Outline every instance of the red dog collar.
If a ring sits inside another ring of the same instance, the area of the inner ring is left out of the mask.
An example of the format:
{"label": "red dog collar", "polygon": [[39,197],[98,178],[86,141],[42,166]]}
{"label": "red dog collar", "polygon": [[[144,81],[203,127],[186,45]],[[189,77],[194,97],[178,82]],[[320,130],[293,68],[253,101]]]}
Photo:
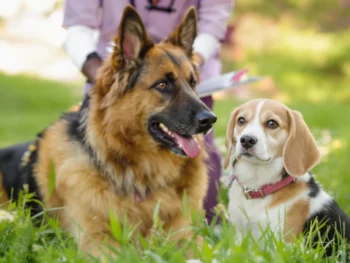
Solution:
{"label": "red dog collar", "polygon": [[277,182],[278,183],[270,184],[266,185],[258,189],[250,189],[241,184],[238,180],[236,176],[232,175],[232,183],[235,179],[236,180],[238,184],[242,187],[244,195],[245,195],[246,199],[250,199],[263,198],[268,195],[281,189],[293,182],[296,181],[294,177],[289,175],[283,179]]}

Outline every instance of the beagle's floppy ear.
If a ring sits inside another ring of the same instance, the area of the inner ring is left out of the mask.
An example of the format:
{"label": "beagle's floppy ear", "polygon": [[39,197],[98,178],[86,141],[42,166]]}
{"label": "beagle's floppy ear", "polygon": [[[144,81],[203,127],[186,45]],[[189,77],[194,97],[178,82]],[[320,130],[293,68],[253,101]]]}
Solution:
{"label": "beagle's floppy ear", "polygon": [[170,43],[174,45],[179,46],[183,49],[188,57],[192,57],[192,48],[194,40],[197,35],[197,16],[196,11],[194,7],[190,7],[192,8],[189,8],[184,17],[182,21],[179,25],[174,31],[168,38],[165,42]]}
{"label": "beagle's floppy ear", "polygon": [[240,109],[240,107],[239,107],[235,109],[231,114],[230,120],[229,120],[226,132],[226,139],[225,143],[226,149],[226,155],[224,164],[224,168],[225,170],[228,166],[232,152],[233,148],[236,143],[235,139],[234,138],[233,133],[236,123],[237,116]]}
{"label": "beagle's floppy ear", "polygon": [[310,171],[318,162],[320,158],[320,154],[315,140],[305,122],[302,116],[299,112],[287,109],[287,113],[290,123],[289,134],[283,150],[283,155],[284,165],[287,173],[293,176],[299,176],[304,174]]}
{"label": "beagle's floppy ear", "polygon": [[116,41],[115,53],[120,54],[122,57],[123,62],[127,64],[138,59],[143,56],[146,52],[153,44],[146,31],[143,23],[139,15],[136,10],[132,6],[128,5],[124,10],[120,23],[118,34]]}

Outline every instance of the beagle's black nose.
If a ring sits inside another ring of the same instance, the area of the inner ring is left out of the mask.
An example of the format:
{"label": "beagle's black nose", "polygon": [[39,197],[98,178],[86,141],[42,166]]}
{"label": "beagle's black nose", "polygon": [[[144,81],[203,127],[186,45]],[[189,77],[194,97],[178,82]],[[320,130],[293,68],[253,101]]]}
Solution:
{"label": "beagle's black nose", "polygon": [[246,149],[248,149],[254,146],[257,142],[258,141],[256,137],[255,136],[245,135],[241,137],[240,140],[241,145]]}

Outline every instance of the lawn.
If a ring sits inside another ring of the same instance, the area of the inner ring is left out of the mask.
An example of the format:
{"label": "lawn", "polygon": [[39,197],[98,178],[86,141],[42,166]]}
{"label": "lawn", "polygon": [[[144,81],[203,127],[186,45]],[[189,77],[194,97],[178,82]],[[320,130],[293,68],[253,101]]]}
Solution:
{"label": "lawn", "polygon": [[[235,240],[235,229],[224,221],[221,230],[211,226],[207,227],[202,223],[195,227],[195,232],[204,238],[203,247],[197,247],[194,242],[189,242],[179,248],[159,231],[154,231],[153,235],[147,240],[141,238],[137,244],[131,244],[128,240],[129,229],[125,227],[118,228],[118,222],[114,222],[114,235],[122,244],[119,253],[119,262],[185,262],[187,250],[194,250],[194,258],[200,259],[204,262],[210,262],[215,258],[222,262],[322,262],[322,247],[314,250],[304,250],[300,239],[295,245],[285,245],[278,236],[273,236],[267,228],[261,247],[248,236],[240,244]],[[288,106],[302,112],[306,121],[317,140],[323,155],[322,161],[313,171],[326,190],[330,192],[349,215],[350,211],[350,196],[348,192],[350,181],[350,167],[347,162],[350,155],[350,127],[347,120],[350,113],[350,106],[347,102],[346,96],[350,97],[350,92],[340,86],[343,96],[330,96],[332,81],[325,77],[317,70],[312,77],[313,82],[308,84],[310,91],[319,88],[319,92],[326,92],[326,99],[320,100],[313,100],[306,90],[296,88],[299,82],[290,84],[278,69],[266,68],[259,64],[259,59],[253,58],[258,62],[255,67],[256,71],[264,73],[269,70],[276,76],[283,97],[288,96]],[[80,100],[78,83],[71,85],[24,76],[8,76],[0,73],[0,147],[14,143],[34,139],[36,134],[56,120],[62,112]],[[68,233],[64,232],[59,229],[56,221],[48,218],[36,226],[20,206],[16,209],[18,214],[14,222],[0,222],[0,262],[86,262],[85,258],[77,252],[76,245]],[[216,101],[215,111],[219,119],[216,125],[216,139],[219,146],[222,150],[226,126],[230,113],[241,101],[232,99]],[[301,83],[306,75],[294,64]],[[219,195],[225,206],[226,198],[224,188]],[[322,81],[325,88],[317,87]],[[329,262],[335,262],[334,256]],[[91,262],[98,262],[92,259]]]}
{"label": "lawn", "polygon": [[15,143],[34,139],[36,134],[58,118],[61,113],[79,101],[79,96],[77,91],[80,87],[76,84],[70,85],[21,75],[17,76],[9,76],[0,73],[0,118],[1,122],[0,129],[0,147]]}

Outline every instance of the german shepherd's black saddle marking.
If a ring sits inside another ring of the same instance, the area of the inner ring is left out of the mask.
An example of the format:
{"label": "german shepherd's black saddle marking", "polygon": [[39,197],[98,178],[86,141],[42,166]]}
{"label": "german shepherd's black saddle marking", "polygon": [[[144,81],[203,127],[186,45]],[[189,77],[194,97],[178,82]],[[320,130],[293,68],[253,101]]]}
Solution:
{"label": "german shepherd's black saddle marking", "polygon": [[[3,184],[5,188],[10,199],[17,201],[19,196],[20,191],[24,190],[30,193],[34,193],[35,195],[34,199],[41,201],[40,194],[38,190],[38,186],[35,179],[33,175],[33,170],[35,165],[37,161],[37,151],[41,134],[39,134],[37,140],[30,142],[14,145],[0,150],[0,171],[3,177]],[[31,208],[31,213],[32,215],[43,210],[39,203],[33,200],[25,204],[27,207]]]}

